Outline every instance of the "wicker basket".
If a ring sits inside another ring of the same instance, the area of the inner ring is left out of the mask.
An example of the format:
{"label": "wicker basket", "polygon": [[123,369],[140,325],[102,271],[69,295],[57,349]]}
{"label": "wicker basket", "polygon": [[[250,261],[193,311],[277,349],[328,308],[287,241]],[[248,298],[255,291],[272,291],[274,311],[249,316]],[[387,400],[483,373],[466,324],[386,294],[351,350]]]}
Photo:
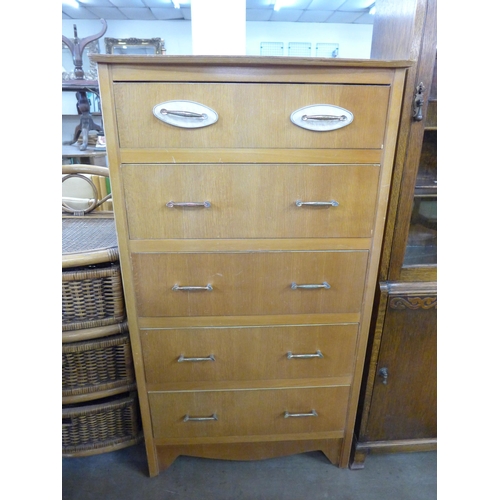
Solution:
{"label": "wicker basket", "polygon": [[95,399],[98,393],[104,393],[108,394],[135,389],[135,379],[129,335],[127,333],[94,340],[64,344],[62,346],[62,391],[63,403],[87,400],[91,398]]}
{"label": "wicker basket", "polygon": [[125,318],[125,309],[121,276],[119,263],[115,262],[74,269],[63,269],[62,274],[62,331],[100,327],[122,322]]}
{"label": "wicker basket", "polygon": [[63,405],[62,414],[62,454],[67,457],[92,455],[115,450],[136,444],[142,440],[140,415],[137,394],[133,392],[100,400],[98,404],[91,404]]}

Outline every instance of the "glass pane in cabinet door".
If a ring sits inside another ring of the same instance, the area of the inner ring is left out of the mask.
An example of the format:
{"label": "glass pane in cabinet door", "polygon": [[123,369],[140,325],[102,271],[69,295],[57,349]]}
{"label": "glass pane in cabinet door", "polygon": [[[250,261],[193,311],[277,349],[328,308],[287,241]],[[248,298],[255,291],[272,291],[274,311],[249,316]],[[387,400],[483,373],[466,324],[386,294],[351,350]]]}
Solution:
{"label": "glass pane in cabinet door", "polygon": [[421,266],[437,264],[437,130],[426,130],[424,138],[414,195],[413,208],[403,266]]}

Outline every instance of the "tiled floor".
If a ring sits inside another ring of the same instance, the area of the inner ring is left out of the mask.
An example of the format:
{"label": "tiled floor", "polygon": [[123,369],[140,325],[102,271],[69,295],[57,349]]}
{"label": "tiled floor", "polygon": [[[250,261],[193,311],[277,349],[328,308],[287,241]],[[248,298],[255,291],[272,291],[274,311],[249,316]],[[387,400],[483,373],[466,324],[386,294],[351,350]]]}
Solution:
{"label": "tiled floor", "polygon": [[344,500],[432,500],[437,498],[437,452],[368,455],[363,470],[340,469],[332,465],[321,452],[313,452],[273,459],[259,461],[241,462],[179,457],[171,467],[151,479],[148,474],[144,445],[140,444],[122,450],[88,457],[63,459],[62,486],[62,500],[69,500],[250,500],[317,500],[321,499]]}

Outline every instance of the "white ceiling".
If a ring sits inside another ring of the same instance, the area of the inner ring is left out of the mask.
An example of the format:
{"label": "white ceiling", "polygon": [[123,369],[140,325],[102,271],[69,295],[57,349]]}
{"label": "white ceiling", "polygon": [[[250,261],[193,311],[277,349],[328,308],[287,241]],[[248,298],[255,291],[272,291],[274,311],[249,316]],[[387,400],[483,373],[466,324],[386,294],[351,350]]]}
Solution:
{"label": "white ceiling", "polygon": [[[247,21],[301,22],[324,23],[373,24],[373,15],[369,14],[370,7],[375,4],[375,0],[292,0],[288,0],[289,6],[283,6],[277,13],[273,8],[274,0],[246,0]],[[130,20],[191,20],[191,14],[190,1],[179,1],[180,8],[176,9],[171,0],[76,0],[81,5],[77,8],[62,4],[62,19],[85,19]],[[225,16],[222,10],[219,15]]]}

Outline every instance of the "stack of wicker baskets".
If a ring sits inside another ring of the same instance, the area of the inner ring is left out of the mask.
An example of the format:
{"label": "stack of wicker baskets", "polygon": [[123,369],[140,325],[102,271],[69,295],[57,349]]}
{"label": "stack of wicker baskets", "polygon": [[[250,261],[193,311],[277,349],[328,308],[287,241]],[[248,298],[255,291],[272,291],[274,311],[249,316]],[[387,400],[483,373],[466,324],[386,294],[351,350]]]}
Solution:
{"label": "stack of wicker baskets", "polygon": [[[125,310],[114,219],[112,213],[99,212],[75,215],[68,206],[63,208],[62,231],[62,456],[82,456],[111,451],[135,444],[142,439],[141,426],[132,357]],[[84,165],[63,166],[63,174],[74,176],[77,172],[94,173],[98,169],[98,175],[107,175],[107,168]]]}

